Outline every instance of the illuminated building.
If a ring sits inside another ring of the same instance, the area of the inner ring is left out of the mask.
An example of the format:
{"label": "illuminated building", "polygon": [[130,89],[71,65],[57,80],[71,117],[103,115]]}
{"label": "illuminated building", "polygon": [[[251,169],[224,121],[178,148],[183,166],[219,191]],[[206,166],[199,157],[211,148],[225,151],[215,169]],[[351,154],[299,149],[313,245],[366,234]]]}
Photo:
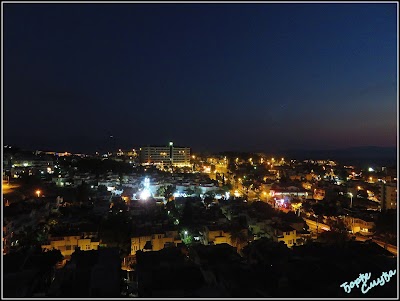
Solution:
{"label": "illuminated building", "polygon": [[[136,255],[136,252],[140,250],[142,251],[148,249],[146,250],[158,251],[168,246],[173,245],[178,246],[176,245],[182,242],[179,236],[178,231],[172,230],[174,231],[156,231],[152,233],[143,233],[135,236],[131,238],[131,255]],[[150,247],[150,249],[146,248]]]}
{"label": "illuminated building", "polygon": [[313,198],[315,200],[323,200],[325,197],[325,190],[323,189],[317,188],[319,189],[314,189]]}
{"label": "illuminated building", "polygon": [[287,247],[291,248],[296,242],[297,237],[296,230],[290,226],[286,225],[269,225],[267,228],[267,235],[275,241],[277,242],[281,242],[281,241],[285,243]]}
{"label": "illuminated building", "polygon": [[352,233],[359,233],[363,235],[373,235],[374,233],[373,231],[375,227],[375,223],[370,219],[364,217],[364,218],[355,217],[349,216],[345,216],[344,222],[347,228],[350,229]]}
{"label": "illuminated building", "polygon": [[209,226],[204,226],[202,230],[200,232],[199,230],[200,236],[200,242],[205,245],[207,245],[211,243],[215,245],[225,243],[231,244],[230,235],[228,232],[226,232],[220,227],[216,225],[207,225]]}
{"label": "illuminated building", "polygon": [[378,198],[380,201],[381,206],[382,210],[395,209],[397,208],[397,183],[382,183],[380,187],[380,194]]}
{"label": "illuminated building", "polygon": [[309,193],[306,191],[305,191],[293,186],[292,186],[285,188],[271,189],[270,192],[270,196],[273,197],[278,197],[278,198],[286,196],[292,197],[296,197],[307,198],[307,197]]}
{"label": "illuminated building", "polygon": [[187,166],[191,166],[190,161],[190,147],[177,147],[173,145],[173,142],[170,142],[168,146],[144,146],[140,148],[140,160],[142,164],[151,164],[167,166],[175,166],[180,167]]}
{"label": "illuminated building", "polygon": [[130,150],[126,151],[126,154],[127,156],[136,158],[138,155],[138,154],[135,149]]}
{"label": "illuminated building", "polygon": [[42,250],[50,250],[54,249],[59,250],[64,257],[69,258],[78,246],[82,251],[97,250],[99,246],[100,242],[98,241],[94,241],[90,238],[83,238],[78,235],[76,236],[71,236],[55,237],[51,238],[48,244],[41,246]]}

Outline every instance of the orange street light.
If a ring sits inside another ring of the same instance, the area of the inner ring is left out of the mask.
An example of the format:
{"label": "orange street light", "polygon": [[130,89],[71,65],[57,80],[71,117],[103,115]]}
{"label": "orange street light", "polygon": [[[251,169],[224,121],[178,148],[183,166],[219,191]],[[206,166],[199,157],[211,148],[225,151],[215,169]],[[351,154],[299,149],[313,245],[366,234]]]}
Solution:
{"label": "orange street light", "polygon": [[40,197],[41,191],[39,190],[37,190],[36,193],[38,197]]}

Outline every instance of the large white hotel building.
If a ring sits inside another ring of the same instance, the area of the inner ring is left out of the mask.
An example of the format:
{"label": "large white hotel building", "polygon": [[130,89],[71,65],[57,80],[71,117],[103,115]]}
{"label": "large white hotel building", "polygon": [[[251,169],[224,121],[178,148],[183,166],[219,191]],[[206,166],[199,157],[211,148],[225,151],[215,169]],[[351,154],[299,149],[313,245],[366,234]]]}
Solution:
{"label": "large white hotel building", "polygon": [[181,167],[186,166],[190,166],[190,147],[175,147],[171,141],[168,146],[144,146],[140,148],[140,162],[143,164],[150,164]]}

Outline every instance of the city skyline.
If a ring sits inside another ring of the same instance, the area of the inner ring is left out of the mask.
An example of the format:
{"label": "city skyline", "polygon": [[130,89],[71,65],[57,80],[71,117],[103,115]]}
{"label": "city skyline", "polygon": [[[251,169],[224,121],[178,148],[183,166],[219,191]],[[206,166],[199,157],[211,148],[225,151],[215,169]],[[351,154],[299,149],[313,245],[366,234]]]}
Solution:
{"label": "city skyline", "polygon": [[117,147],[126,148],[137,145],[166,144],[170,141],[199,150],[225,151],[230,150],[257,151],[274,151],[288,149],[335,149],[371,145],[393,147],[397,144],[396,3],[290,4],[150,4],[13,4],[4,4],[4,124],[4,143],[29,148],[81,152],[104,150],[110,147],[110,135],[114,136]]}

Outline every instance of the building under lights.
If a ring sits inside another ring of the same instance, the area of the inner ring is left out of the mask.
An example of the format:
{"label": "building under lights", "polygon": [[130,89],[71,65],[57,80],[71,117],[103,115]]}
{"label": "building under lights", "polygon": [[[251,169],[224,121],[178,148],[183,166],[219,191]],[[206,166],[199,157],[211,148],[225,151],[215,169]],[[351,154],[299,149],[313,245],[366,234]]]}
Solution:
{"label": "building under lights", "polygon": [[381,183],[380,186],[380,192],[378,198],[380,200],[381,208],[384,211],[391,209],[396,209],[397,207],[397,200],[398,196],[397,191],[397,183],[390,183],[384,184],[386,183]]}
{"label": "building under lights", "polygon": [[190,147],[177,147],[173,145],[173,142],[171,142],[166,146],[144,146],[140,148],[140,162],[143,164],[151,164],[167,166],[174,166],[179,167],[190,166]]}

